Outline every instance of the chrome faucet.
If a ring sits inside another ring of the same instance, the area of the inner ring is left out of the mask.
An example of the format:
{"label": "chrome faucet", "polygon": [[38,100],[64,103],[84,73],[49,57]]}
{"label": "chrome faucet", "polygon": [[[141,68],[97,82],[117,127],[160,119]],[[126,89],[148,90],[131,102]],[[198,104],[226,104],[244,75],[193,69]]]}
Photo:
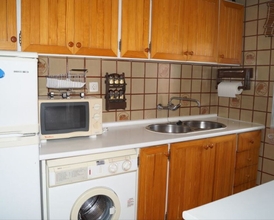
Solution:
{"label": "chrome faucet", "polygon": [[166,106],[161,105],[163,104],[158,104],[157,107],[157,109],[162,110],[169,110],[174,111],[181,107],[181,103],[180,103],[176,105],[173,104],[172,101],[173,100],[187,101],[191,101],[196,102],[198,107],[200,107],[200,102],[198,100],[185,97],[172,97],[168,103],[168,105]]}

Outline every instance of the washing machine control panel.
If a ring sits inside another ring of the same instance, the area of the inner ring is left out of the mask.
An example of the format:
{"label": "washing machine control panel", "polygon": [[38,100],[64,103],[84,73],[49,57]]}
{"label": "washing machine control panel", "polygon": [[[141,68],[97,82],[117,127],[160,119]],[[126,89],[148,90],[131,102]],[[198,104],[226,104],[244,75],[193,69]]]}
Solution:
{"label": "washing machine control panel", "polygon": [[[137,155],[136,151],[131,151],[125,150],[120,154],[116,152],[115,154],[107,153],[102,154],[79,157],[79,162],[75,163],[69,162],[75,160],[69,159],[65,160],[63,159],[59,159],[47,162],[48,164],[48,183],[49,187],[67,184],[89,180],[99,178],[135,171],[137,170]],[[131,152],[131,154],[127,153]],[[96,158],[96,160],[93,159]]]}
{"label": "washing machine control panel", "polygon": [[137,170],[137,155],[128,155],[128,156],[112,158],[105,159],[91,162],[88,167],[88,179],[108,176],[116,174],[120,174],[123,173]]}

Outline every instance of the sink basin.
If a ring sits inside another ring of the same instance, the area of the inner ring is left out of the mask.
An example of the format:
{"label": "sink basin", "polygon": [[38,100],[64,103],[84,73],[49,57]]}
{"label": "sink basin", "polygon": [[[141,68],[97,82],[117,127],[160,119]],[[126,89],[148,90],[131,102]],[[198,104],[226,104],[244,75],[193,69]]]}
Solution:
{"label": "sink basin", "polygon": [[184,126],[187,126],[191,128],[191,130],[195,131],[196,130],[208,130],[220,128],[224,128],[227,126],[219,122],[211,121],[200,121],[192,120],[190,121],[184,121],[182,122]]}
{"label": "sink basin", "polygon": [[164,133],[186,133],[191,131],[190,127],[181,125],[173,124],[164,123],[162,124],[152,124],[147,126],[146,129],[152,131]]}
{"label": "sink basin", "polygon": [[172,134],[185,133],[197,131],[209,130],[221,128],[225,128],[227,126],[223,124],[218,122],[212,121],[202,121],[194,120],[190,120],[188,121],[180,121],[172,123],[168,123],[152,124],[147,126],[146,129],[150,131],[158,132],[163,133],[168,133]]}

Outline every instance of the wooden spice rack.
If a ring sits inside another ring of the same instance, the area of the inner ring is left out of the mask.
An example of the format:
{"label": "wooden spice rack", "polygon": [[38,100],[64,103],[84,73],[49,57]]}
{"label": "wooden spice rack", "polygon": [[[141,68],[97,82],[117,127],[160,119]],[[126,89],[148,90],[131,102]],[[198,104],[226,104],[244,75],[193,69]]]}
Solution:
{"label": "wooden spice rack", "polygon": [[114,73],[110,74],[106,73],[105,77],[106,91],[105,100],[106,98],[106,110],[121,109],[125,109],[126,107],[126,101],[125,94],[126,88],[125,75],[123,72],[122,74]]}

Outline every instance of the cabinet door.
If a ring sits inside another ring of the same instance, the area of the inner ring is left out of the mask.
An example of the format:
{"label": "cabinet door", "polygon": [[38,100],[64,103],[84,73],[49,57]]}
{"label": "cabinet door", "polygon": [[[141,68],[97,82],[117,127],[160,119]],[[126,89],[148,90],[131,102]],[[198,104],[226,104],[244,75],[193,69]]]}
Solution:
{"label": "cabinet door", "polygon": [[212,201],[220,199],[230,195],[233,193],[234,170],[235,170],[236,148],[236,135],[226,135],[228,136],[223,136],[209,139],[211,145],[212,143],[216,151],[215,160],[214,184],[214,187]]}
{"label": "cabinet door", "polygon": [[168,153],[168,145],[163,145],[161,146],[151,147],[147,148],[143,148],[140,150],[139,161],[138,200],[138,209],[137,219],[147,220],[156,219],[165,219],[166,190],[167,184],[167,175]]}
{"label": "cabinet door", "polygon": [[173,144],[171,145],[170,166],[168,200],[168,219],[172,220],[176,219],[181,220],[183,211],[189,209],[205,204],[232,194],[233,188],[233,184],[236,148],[236,135],[228,135],[219,137],[179,143]]}
{"label": "cabinet door", "polygon": [[21,0],[22,10],[22,51],[31,51],[43,53],[48,53],[69,54],[73,53],[74,35],[73,36],[74,30],[74,21],[73,0]]}
{"label": "cabinet door", "polygon": [[118,48],[118,0],[74,0],[74,13],[75,25],[74,30],[75,54],[87,55],[106,56],[117,56]]}
{"label": "cabinet door", "polygon": [[241,64],[241,60],[242,54],[243,30],[244,8],[244,6],[223,0],[221,0],[220,10],[219,39],[218,51],[219,51],[218,55],[218,59],[219,63]]}
{"label": "cabinet door", "polygon": [[17,32],[16,11],[16,0],[0,0],[0,6],[1,4],[0,11],[0,20],[1,24],[0,41],[0,50],[16,50],[17,48]]}
{"label": "cabinet door", "polygon": [[181,220],[183,211],[189,209],[196,207],[205,203],[212,202],[212,197],[214,168],[215,148],[209,148],[207,140],[198,140],[196,141],[192,141],[173,144],[171,145],[170,162],[169,184],[168,197],[168,219],[172,220],[176,219]]}
{"label": "cabinet door", "polygon": [[218,18],[219,4],[219,0],[193,0],[189,1],[189,7],[186,8],[187,11],[184,13],[188,14],[188,18],[189,24],[187,32],[188,32],[188,47],[187,52],[188,56],[188,60],[195,61],[213,62],[217,62],[217,51],[218,29]]}
{"label": "cabinet door", "polygon": [[149,41],[149,24],[150,4],[150,0],[122,0],[122,11],[121,42],[121,57],[140,58],[148,58],[149,46],[148,47]]}
{"label": "cabinet door", "polygon": [[104,0],[39,0],[35,1],[27,0],[22,0],[22,51],[36,51],[42,53],[65,54],[78,54],[104,56],[116,56],[118,49],[118,0],[112,0],[110,1]]}
{"label": "cabinet door", "polygon": [[188,22],[191,22],[190,18],[184,12],[188,10],[187,5],[190,1],[184,0],[152,0],[152,19],[151,54],[151,58],[160,59],[183,60],[187,60],[187,53],[185,56],[184,52],[187,51],[187,43],[188,29],[187,31]]}

